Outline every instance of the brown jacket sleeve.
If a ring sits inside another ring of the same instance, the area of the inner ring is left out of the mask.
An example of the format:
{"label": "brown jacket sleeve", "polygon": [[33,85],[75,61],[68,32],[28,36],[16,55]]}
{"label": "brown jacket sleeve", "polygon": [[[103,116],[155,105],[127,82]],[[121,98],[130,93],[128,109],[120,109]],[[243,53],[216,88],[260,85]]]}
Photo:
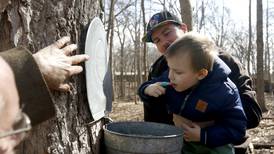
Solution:
{"label": "brown jacket sleeve", "polygon": [[23,111],[30,117],[32,125],[34,126],[50,118],[55,115],[55,110],[53,104],[52,98],[50,92],[40,71],[37,65],[31,54],[27,49],[20,47],[12,49],[0,53],[0,57],[1,55],[11,67],[14,73],[17,87],[19,94],[21,106],[23,106]]}

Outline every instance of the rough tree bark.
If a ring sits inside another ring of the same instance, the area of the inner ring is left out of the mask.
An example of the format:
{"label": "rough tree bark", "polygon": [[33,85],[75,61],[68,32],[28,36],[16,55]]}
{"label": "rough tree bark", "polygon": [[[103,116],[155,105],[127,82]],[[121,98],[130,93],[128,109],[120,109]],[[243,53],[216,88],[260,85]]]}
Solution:
{"label": "rough tree bark", "polygon": [[[0,50],[8,49],[17,46],[24,46],[34,53],[40,49],[52,43],[61,37],[67,35],[71,36],[72,41],[78,43],[79,49],[75,53],[83,53],[84,47],[86,29],[89,23],[95,16],[99,16],[101,12],[100,4],[100,0],[53,0],[49,1],[41,0],[12,0],[10,5],[5,9],[7,10],[0,15]],[[74,89],[72,93],[53,93],[57,115],[56,117],[32,129],[29,137],[18,147],[18,153],[23,154],[66,154],[89,153],[99,153],[101,130],[104,123],[103,119],[88,125],[93,120],[89,110],[87,101],[84,78],[84,72],[82,74],[71,79]]]}

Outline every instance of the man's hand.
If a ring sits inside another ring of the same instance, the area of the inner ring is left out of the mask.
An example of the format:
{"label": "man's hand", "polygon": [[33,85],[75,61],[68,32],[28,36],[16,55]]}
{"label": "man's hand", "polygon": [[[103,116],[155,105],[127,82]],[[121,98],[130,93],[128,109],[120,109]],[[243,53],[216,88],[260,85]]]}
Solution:
{"label": "man's hand", "polygon": [[144,93],[147,95],[155,97],[159,97],[161,95],[165,94],[165,88],[161,86],[161,82],[157,82],[157,83],[152,84],[145,88]]}
{"label": "man's hand", "polygon": [[37,53],[33,54],[33,56],[38,65],[40,70],[45,78],[46,82],[50,89],[64,91],[69,91],[70,87],[68,83],[64,83],[66,79],[75,74],[81,73],[83,69],[82,67],[77,65],[78,64],[85,61],[89,59],[88,55],[82,54],[83,55],[78,55],[70,56],[73,51],[77,49],[77,45],[75,44],[65,45],[70,42],[70,37],[67,36],[60,39],[54,43],[38,51]]}
{"label": "man's hand", "polygon": [[200,135],[201,129],[199,125],[179,115],[173,114],[173,119],[175,126],[183,129],[183,134],[184,134],[183,136],[185,140],[189,142],[191,141],[195,142],[199,142],[200,140]]}

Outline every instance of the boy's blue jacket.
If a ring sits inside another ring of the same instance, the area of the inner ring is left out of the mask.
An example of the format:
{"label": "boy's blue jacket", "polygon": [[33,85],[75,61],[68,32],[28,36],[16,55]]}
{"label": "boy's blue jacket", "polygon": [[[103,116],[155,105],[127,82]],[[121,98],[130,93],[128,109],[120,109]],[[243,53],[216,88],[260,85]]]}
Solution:
{"label": "boy's blue jacket", "polygon": [[[187,90],[183,92],[177,92],[171,86],[167,86],[165,95],[160,96],[161,99],[166,99],[167,105],[168,110],[173,113],[178,114],[194,122],[203,122],[210,121],[214,120],[214,124],[203,128],[201,128],[201,138],[200,142],[210,147],[215,147],[224,145],[229,144],[236,144],[241,143],[244,138],[246,129],[246,118],[242,106],[238,90],[235,85],[228,77],[228,76],[231,71],[227,65],[220,59],[217,56],[214,63],[213,70],[209,73],[207,77],[200,81],[200,83],[195,87]],[[159,99],[159,98],[152,97],[144,94],[144,89],[151,84],[165,81],[169,82],[168,75],[168,70],[159,77],[159,78],[143,83],[140,87],[138,91],[140,98],[145,102],[155,99]],[[183,109],[180,111],[181,107]],[[188,97],[186,100],[186,96]]]}

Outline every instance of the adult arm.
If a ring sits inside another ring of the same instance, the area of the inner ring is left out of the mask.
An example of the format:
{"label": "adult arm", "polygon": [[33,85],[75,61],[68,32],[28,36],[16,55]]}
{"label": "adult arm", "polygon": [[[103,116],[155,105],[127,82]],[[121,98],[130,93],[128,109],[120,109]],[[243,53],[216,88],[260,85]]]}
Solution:
{"label": "adult arm", "polygon": [[23,110],[30,118],[33,126],[34,126],[46,120],[47,120],[55,115],[55,111],[52,99],[49,90],[41,73],[31,53],[27,49],[20,47],[12,49],[0,53],[3,58],[11,67],[14,73],[17,87],[20,99],[20,103],[23,108]]}
{"label": "adult arm", "polygon": [[242,66],[240,62],[236,60],[230,55],[229,54],[224,52],[220,52],[219,56],[229,67],[232,71],[229,77],[235,84],[238,88],[243,107],[244,110],[247,118],[247,127],[248,129],[257,127],[262,118],[262,112],[260,107],[257,102],[256,97],[256,93],[253,87],[251,77],[249,76],[248,75],[246,71]]}
{"label": "adult arm", "polygon": [[70,76],[80,73],[84,69],[80,66],[78,64],[89,59],[88,55],[83,54],[77,55],[71,55],[72,52],[77,49],[77,44],[71,44],[67,45],[70,41],[70,37],[66,36],[58,40],[54,43],[40,50],[32,55],[30,52],[23,48],[17,48],[1,53],[3,57],[9,64],[12,68],[14,72],[17,86],[19,92],[19,96],[22,103],[23,109],[30,117],[33,125],[38,124],[48,119],[54,115],[54,108],[49,89],[53,90],[66,91],[70,90],[69,84],[65,82]]}

